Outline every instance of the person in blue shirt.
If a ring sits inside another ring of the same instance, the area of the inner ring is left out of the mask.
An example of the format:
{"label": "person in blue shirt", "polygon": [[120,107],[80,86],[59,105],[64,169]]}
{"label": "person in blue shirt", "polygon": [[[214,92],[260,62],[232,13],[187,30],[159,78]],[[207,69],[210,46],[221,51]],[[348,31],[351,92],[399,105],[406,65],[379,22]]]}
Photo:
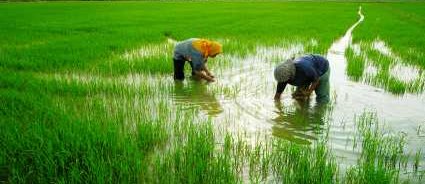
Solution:
{"label": "person in blue shirt", "polygon": [[206,64],[208,57],[215,58],[218,54],[222,53],[222,46],[217,42],[204,39],[192,38],[178,43],[175,47],[173,60],[174,64],[174,80],[184,80],[185,76],[184,75],[184,66],[187,60],[192,68],[192,75],[196,76],[202,79],[204,79],[210,82],[215,82],[214,76],[207,68]]}
{"label": "person in blue shirt", "polygon": [[314,90],[316,94],[316,101],[319,103],[326,103],[330,101],[329,92],[329,78],[330,72],[329,63],[327,59],[319,55],[311,54],[310,55],[306,55],[296,58],[290,59],[280,64],[275,68],[274,72],[274,76],[278,83],[277,88],[275,95],[275,100],[280,100],[281,95],[285,88],[287,84],[297,86],[296,92],[292,96],[296,99],[307,99],[311,94]]}

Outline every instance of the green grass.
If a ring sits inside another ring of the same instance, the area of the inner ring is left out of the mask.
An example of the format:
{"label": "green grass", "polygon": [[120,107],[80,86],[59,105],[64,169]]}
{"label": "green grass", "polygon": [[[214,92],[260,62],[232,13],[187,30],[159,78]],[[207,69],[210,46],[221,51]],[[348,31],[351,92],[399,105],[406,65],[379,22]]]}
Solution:
{"label": "green grass", "polygon": [[[171,101],[177,87],[171,80],[172,67],[170,58],[172,46],[166,44],[167,37],[180,40],[192,37],[204,37],[223,40],[225,53],[244,56],[253,52],[257,45],[268,46],[301,43],[305,44],[305,52],[325,53],[333,41],[340,37],[356,19],[357,3],[273,2],[252,2],[246,3],[224,2],[169,3],[164,2],[58,2],[54,3],[10,3],[0,4],[0,102],[0,146],[0,181],[11,183],[237,183],[245,182],[326,183],[338,183],[343,181],[332,151],[327,147],[326,136],[311,145],[302,145],[276,138],[259,138],[252,143],[242,134],[235,135],[227,130],[218,131],[208,118],[200,117],[200,108],[185,109]],[[192,87],[188,90],[213,92],[212,99],[220,95],[235,96],[240,86],[222,88],[210,86],[205,89]],[[370,171],[360,170],[373,159],[359,161],[358,165],[350,172],[350,176],[370,175]],[[150,50],[156,54],[145,56],[136,55],[136,59],[126,59],[123,54],[141,50]],[[211,62],[212,68],[223,69],[232,63],[223,58],[223,63]],[[317,40],[318,46],[307,45],[312,39]],[[397,178],[399,173],[393,173],[386,178]],[[301,117],[296,117],[298,121],[307,121]],[[322,124],[327,124],[328,118],[324,118]],[[390,172],[399,170],[392,168]]]}

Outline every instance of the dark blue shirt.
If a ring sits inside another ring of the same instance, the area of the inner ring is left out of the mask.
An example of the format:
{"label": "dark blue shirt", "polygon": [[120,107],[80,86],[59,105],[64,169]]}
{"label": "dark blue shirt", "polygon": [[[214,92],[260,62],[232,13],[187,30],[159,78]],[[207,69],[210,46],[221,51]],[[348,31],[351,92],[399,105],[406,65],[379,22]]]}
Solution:
{"label": "dark blue shirt", "polygon": [[296,71],[295,72],[295,76],[289,80],[285,82],[282,82],[278,83],[277,90],[278,93],[282,93],[284,90],[286,86],[286,84],[290,84],[296,86],[307,86],[311,84],[313,82],[319,80],[319,77],[326,73],[329,68],[329,63],[327,59],[319,55],[315,55],[311,54],[310,55],[306,55],[295,59],[293,62],[294,62]]}

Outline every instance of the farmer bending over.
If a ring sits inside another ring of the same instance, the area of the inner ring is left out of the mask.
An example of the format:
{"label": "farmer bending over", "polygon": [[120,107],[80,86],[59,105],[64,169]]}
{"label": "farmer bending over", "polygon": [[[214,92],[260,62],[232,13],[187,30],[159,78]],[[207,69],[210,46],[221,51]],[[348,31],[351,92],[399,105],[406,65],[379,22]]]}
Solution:
{"label": "farmer bending over", "polygon": [[275,100],[280,100],[280,97],[285,88],[287,84],[290,84],[297,87],[296,91],[292,94],[293,98],[307,100],[314,89],[316,95],[316,99],[317,103],[324,103],[329,102],[329,76],[330,74],[329,63],[327,59],[319,55],[312,55],[307,55],[293,59],[290,59],[280,64],[275,68],[274,72],[274,76],[278,83],[276,92],[275,96]]}
{"label": "farmer bending over", "polygon": [[173,59],[174,63],[174,80],[184,80],[185,76],[184,75],[184,66],[186,61],[188,61],[192,69],[192,75],[199,77],[206,80],[210,82],[214,82],[214,75],[207,69],[206,64],[208,57],[215,58],[218,54],[222,53],[222,46],[217,42],[204,39],[191,38],[187,40],[180,42],[175,46]]}

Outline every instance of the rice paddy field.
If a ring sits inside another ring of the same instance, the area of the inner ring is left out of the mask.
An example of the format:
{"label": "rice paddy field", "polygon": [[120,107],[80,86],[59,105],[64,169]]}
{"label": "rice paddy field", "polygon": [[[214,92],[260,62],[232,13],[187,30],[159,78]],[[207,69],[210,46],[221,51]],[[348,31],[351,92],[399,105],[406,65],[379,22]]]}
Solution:
{"label": "rice paddy field", "polygon": [[[354,183],[425,183],[425,58],[425,3],[421,2],[250,2],[58,2],[0,3],[0,183]],[[281,101],[273,101],[276,85],[272,71],[277,64],[289,58],[315,52],[326,56],[330,63],[331,102],[326,105],[316,104],[314,98],[306,102],[299,102],[291,98],[292,86],[285,90]],[[193,37],[216,40],[223,44],[224,53],[209,61],[208,66],[218,79],[212,83],[189,78],[190,67],[186,66],[187,79],[183,82],[174,82],[172,59],[174,45],[178,42]]]}

